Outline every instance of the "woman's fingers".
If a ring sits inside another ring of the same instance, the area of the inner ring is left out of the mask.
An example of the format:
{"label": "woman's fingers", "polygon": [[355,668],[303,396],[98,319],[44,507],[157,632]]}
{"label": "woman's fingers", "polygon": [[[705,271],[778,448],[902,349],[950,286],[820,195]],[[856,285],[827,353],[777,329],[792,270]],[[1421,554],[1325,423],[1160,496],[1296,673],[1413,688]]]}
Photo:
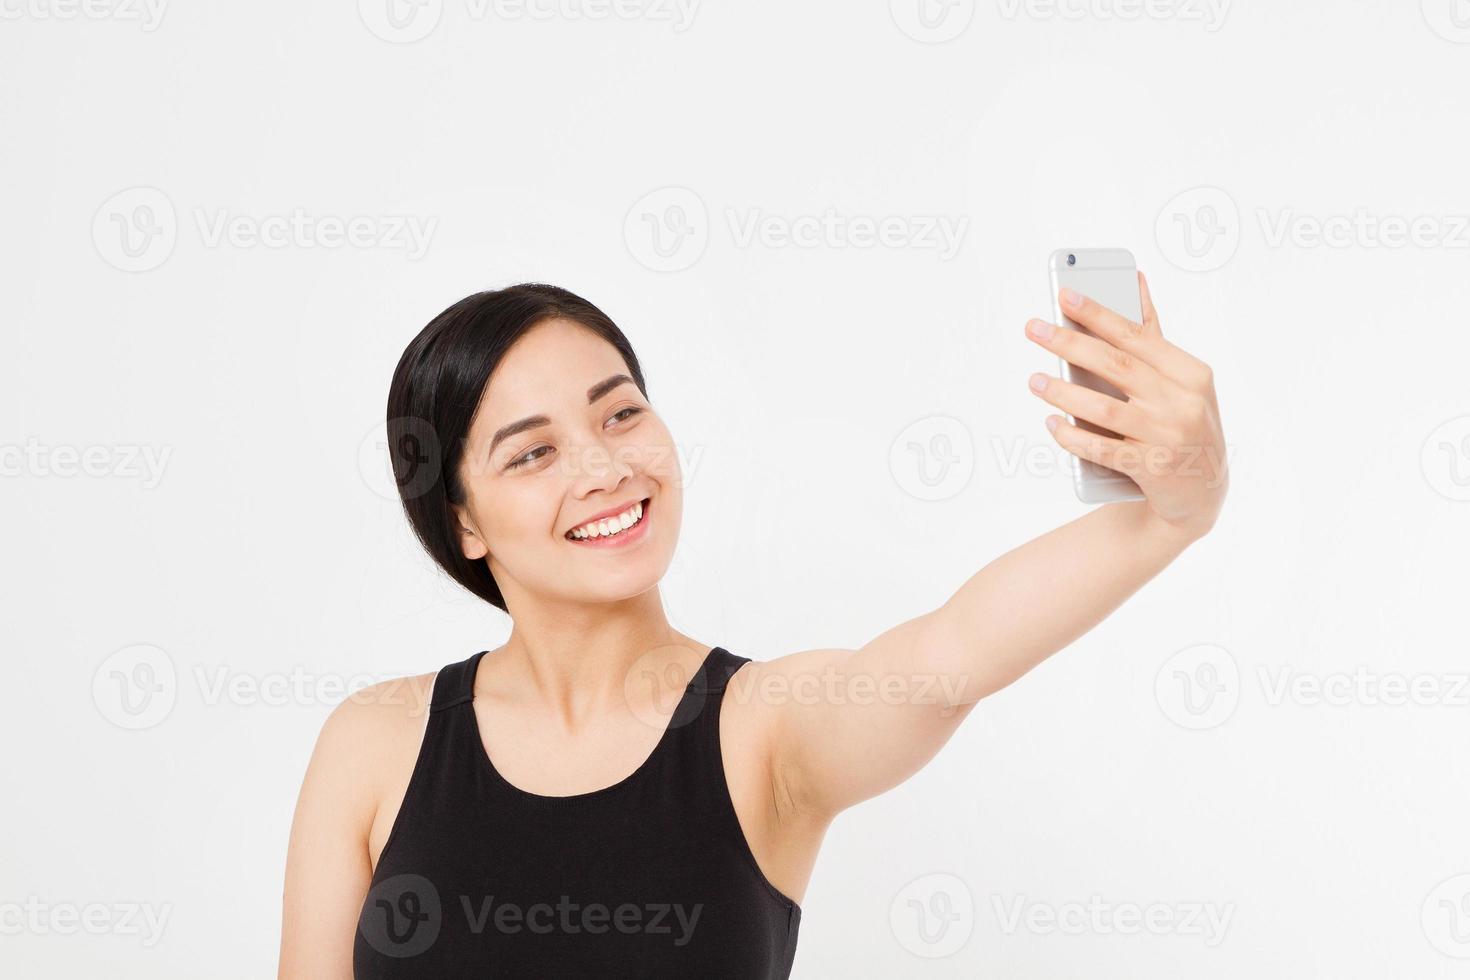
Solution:
{"label": "woman's fingers", "polygon": [[1140,304],[1144,322],[1136,323],[1087,297],[1074,294],[1079,302],[1072,304],[1067,290],[1062,290],[1063,308],[1068,317],[1081,324],[1116,348],[1147,364],[1159,377],[1183,384],[1190,384],[1198,374],[1198,361],[1163,337],[1158,316],[1143,275],[1139,272]]}
{"label": "woman's fingers", "polygon": [[1158,394],[1161,384],[1158,374],[1151,366],[1128,351],[1116,347],[1102,339],[1072,329],[1062,329],[1046,321],[1034,319],[1027,323],[1026,329],[1031,338],[1069,363],[1085,369],[1106,380],[1133,398]]}
{"label": "woman's fingers", "polygon": [[1129,319],[1091,298],[1065,287],[1060,294],[1062,309],[1066,316],[1080,324],[1113,346],[1152,366],[1156,366],[1162,352],[1163,339],[1159,333]]}
{"label": "woman's fingers", "polygon": [[1084,386],[1058,378],[1039,373],[1033,375],[1030,382],[1031,391],[1045,401],[1075,417],[1141,442],[1152,442],[1163,435],[1152,422],[1151,418],[1136,405]]}
{"label": "woman's fingers", "polygon": [[1083,430],[1063,417],[1051,416],[1047,422],[1056,421],[1051,433],[1057,442],[1066,450],[1081,458],[1132,476],[1138,467],[1141,455],[1137,447],[1122,440]]}
{"label": "woman's fingers", "polygon": [[1138,276],[1141,306],[1143,317],[1143,326],[1152,333],[1162,336],[1161,326],[1144,274],[1139,270]]}

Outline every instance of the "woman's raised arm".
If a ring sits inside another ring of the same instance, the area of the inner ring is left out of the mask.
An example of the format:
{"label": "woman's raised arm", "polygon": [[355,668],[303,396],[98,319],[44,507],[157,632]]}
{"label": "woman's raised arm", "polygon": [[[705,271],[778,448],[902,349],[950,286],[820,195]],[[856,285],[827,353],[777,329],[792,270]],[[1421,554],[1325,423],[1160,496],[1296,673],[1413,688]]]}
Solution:
{"label": "woman's raised arm", "polygon": [[1088,631],[1214,525],[1228,485],[1224,440],[1210,368],[1163,338],[1145,281],[1139,276],[1144,323],[1134,323],[1084,297],[1063,297],[1069,315],[1098,336],[1054,329],[1032,320],[1026,331],[1038,343],[1115,384],[1130,397],[1126,402],[1054,377],[1035,393],[1061,410],[1123,435],[1122,440],[1095,435],[1059,418],[1052,434],[1071,453],[1124,471],[1139,484],[1147,500],[1109,503],[1006,553],[975,573],[938,608],[891,628],[857,650],[811,650],[761,662],[750,678],[753,694],[771,714],[773,782],[789,812],[823,818],[902,783],[935,755],[978,700],[1007,685]]}

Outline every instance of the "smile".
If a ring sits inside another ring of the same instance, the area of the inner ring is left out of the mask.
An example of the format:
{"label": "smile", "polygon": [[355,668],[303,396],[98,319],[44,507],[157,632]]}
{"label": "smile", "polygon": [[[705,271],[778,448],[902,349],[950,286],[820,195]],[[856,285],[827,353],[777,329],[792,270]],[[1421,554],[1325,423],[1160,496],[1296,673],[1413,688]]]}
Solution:
{"label": "smile", "polygon": [[576,543],[590,546],[620,544],[642,538],[650,509],[651,498],[645,498],[618,515],[583,525],[566,533],[567,539]]}

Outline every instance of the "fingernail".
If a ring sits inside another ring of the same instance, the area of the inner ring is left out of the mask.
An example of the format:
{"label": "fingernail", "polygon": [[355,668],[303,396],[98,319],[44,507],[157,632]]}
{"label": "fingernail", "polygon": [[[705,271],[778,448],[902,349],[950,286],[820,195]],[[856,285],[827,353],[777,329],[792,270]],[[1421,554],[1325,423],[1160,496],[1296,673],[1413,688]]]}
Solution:
{"label": "fingernail", "polygon": [[1030,379],[1030,387],[1038,392],[1046,390],[1048,380],[1046,376],[1042,374],[1033,374]]}
{"label": "fingernail", "polygon": [[1055,431],[1059,421],[1058,417],[1052,416],[1048,416],[1045,421],[1046,426],[1049,431]]}
{"label": "fingernail", "polygon": [[1027,327],[1028,331],[1035,337],[1042,340],[1049,339],[1053,334],[1055,329],[1054,325],[1046,321],[1034,319],[1028,322]]}
{"label": "fingernail", "polygon": [[1069,287],[1064,287],[1061,291],[1061,297],[1064,304],[1070,307],[1075,307],[1080,305],[1082,297],[1075,291]]}

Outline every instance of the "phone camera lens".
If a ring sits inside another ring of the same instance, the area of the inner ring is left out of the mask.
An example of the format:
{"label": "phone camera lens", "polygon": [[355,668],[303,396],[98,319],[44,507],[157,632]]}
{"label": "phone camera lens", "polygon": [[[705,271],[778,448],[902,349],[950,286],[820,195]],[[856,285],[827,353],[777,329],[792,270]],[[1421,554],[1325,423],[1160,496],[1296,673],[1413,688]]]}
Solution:
{"label": "phone camera lens", "polygon": [[1069,254],[1067,257],[1067,262],[1069,266],[1074,266],[1076,263],[1076,258],[1075,254]]}

